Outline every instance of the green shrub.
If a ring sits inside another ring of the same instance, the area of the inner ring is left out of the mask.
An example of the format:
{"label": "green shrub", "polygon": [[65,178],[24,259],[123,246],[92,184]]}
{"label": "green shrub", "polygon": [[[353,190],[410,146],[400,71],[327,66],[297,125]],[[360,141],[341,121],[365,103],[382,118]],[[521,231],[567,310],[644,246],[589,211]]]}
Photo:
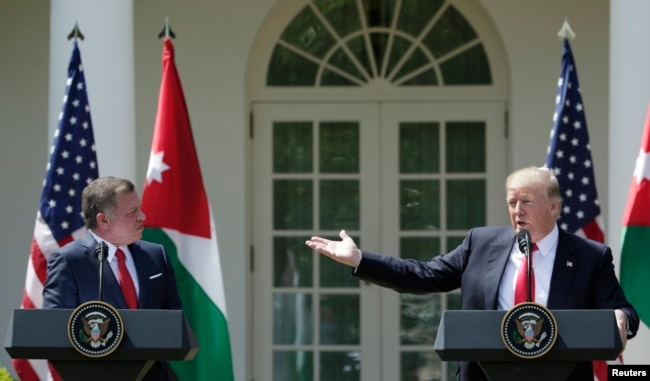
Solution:
{"label": "green shrub", "polygon": [[6,368],[0,366],[0,381],[12,381],[14,380]]}

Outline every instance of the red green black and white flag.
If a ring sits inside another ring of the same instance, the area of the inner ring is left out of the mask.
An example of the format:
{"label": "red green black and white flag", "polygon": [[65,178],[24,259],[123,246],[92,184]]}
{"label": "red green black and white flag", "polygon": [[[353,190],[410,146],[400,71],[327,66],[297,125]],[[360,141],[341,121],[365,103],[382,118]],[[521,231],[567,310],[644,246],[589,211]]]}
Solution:
{"label": "red green black and white flag", "polygon": [[215,225],[204,186],[184,96],[174,59],[174,46],[167,36],[164,40],[162,68],[162,77],[156,121],[146,179],[142,197],[142,208],[146,215],[144,239],[162,244],[174,265],[179,293],[182,300],[184,313],[199,341],[200,349],[192,361],[172,362],[171,366],[180,380],[211,380],[230,381],[234,380],[226,311],[224,288]]}
{"label": "red green black and white flag", "polygon": [[650,300],[647,293],[647,288],[650,283],[650,108],[649,108],[645,127],[631,183],[626,207],[623,218],[622,245],[621,257],[620,282],[630,303],[636,308],[641,320],[650,327]]}

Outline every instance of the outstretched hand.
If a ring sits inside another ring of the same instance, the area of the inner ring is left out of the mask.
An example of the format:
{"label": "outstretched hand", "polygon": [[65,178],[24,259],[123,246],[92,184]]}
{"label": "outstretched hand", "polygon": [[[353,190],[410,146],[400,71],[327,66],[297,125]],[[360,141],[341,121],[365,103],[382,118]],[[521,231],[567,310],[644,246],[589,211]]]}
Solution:
{"label": "outstretched hand", "polygon": [[348,236],[344,229],[339,234],[341,241],[334,241],[320,237],[312,237],[311,240],[306,241],[305,244],[312,249],[329,257],[339,262],[357,268],[360,262],[362,255],[361,250],[356,245],[352,238]]}

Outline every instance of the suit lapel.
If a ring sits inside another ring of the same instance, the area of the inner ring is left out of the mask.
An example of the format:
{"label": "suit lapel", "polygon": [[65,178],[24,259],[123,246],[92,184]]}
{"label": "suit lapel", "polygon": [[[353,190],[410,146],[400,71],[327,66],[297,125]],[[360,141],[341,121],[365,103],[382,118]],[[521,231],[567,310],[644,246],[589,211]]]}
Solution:
{"label": "suit lapel", "polygon": [[560,229],[559,232],[558,245],[555,258],[547,305],[548,309],[560,309],[564,305],[564,301],[573,279],[575,271],[578,265],[578,259],[574,249],[569,244],[567,238],[567,233]]}
{"label": "suit lapel", "polygon": [[[126,309],[128,307],[121,291],[120,285],[113,272],[106,257],[103,266],[103,282],[102,301],[110,304],[119,309]],[[88,232],[82,239],[82,245],[86,250],[86,255],[96,274],[99,274],[99,263],[94,254],[97,244],[93,236]]]}
{"label": "suit lapel", "polygon": [[138,303],[140,309],[146,308],[144,302],[150,299],[146,296],[148,296],[150,291],[148,286],[149,286],[148,278],[149,274],[146,270],[147,267],[146,260],[147,253],[141,250],[139,246],[135,244],[132,244],[128,246],[136,268],[137,269],[139,288]]}
{"label": "suit lapel", "polygon": [[510,228],[494,238],[489,248],[486,276],[485,277],[485,297],[486,309],[498,309],[498,294],[500,282],[511,251],[514,244],[515,235]]}

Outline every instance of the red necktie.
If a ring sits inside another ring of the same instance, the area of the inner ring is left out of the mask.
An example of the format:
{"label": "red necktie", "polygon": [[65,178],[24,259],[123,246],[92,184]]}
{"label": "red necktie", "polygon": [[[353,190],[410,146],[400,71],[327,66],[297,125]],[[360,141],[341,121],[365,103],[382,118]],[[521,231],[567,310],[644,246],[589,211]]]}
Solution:
{"label": "red necktie", "polygon": [[123,294],[129,308],[130,309],[138,309],[138,301],[135,287],[131,276],[127,268],[126,263],[126,258],[124,252],[118,248],[115,254],[116,254],[118,261],[118,275],[121,288]]}
{"label": "red necktie", "polygon": [[[522,263],[520,267],[515,288],[515,292],[514,305],[521,303],[526,302],[527,298],[527,292],[528,276],[527,272],[528,262],[528,257],[524,255]],[[531,298],[534,303],[535,296],[535,283],[534,272],[532,266],[532,261],[533,253],[538,250],[537,244],[533,244],[532,252],[530,252],[531,268]]]}

